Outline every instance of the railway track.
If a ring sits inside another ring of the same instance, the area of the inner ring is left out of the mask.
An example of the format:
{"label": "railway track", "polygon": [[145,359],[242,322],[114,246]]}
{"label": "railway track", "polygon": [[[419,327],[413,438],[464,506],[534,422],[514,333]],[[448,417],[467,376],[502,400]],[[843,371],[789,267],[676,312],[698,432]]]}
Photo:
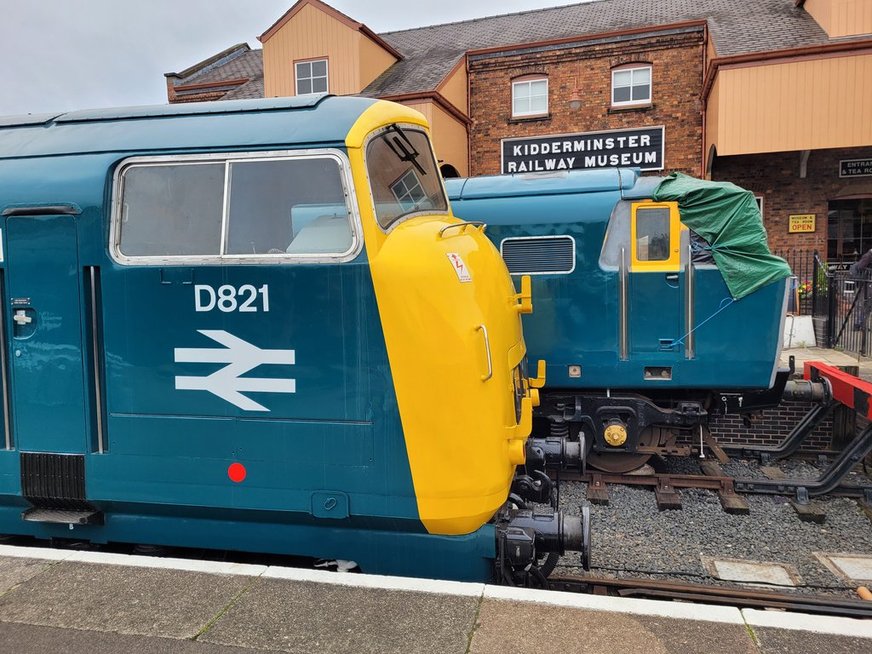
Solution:
{"label": "railway track", "polygon": [[563,470],[554,479],[561,481],[583,482],[588,484],[587,497],[592,504],[609,504],[608,485],[613,484],[653,488],[657,505],[660,510],[681,509],[680,489],[702,489],[716,492],[723,508],[728,513],[749,514],[749,505],[743,494],[776,494],[794,497],[792,503],[802,519],[814,522],[821,522],[824,514],[811,509],[809,498],[821,495],[858,498],[863,503],[872,505],[872,485],[856,485],[830,482],[824,474],[820,479],[778,479],[740,478],[727,475],[718,463],[709,460],[700,465],[703,474],[679,474],[665,473],[639,474],[614,473],[591,470],[586,472]]}
{"label": "railway track", "polygon": [[766,590],[720,586],[639,578],[613,578],[569,575],[550,576],[548,586],[549,590],[649,599],[668,600],[732,606],[739,608],[774,609],[796,611],[822,615],[868,619],[872,618],[872,601],[842,599],[830,596],[779,592]]}

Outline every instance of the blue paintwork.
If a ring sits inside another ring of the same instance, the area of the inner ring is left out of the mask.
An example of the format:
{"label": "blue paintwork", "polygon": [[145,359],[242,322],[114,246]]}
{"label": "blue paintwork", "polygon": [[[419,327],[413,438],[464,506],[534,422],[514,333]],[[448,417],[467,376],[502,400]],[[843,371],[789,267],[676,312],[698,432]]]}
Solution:
{"label": "blue paintwork", "polygon": [[[122,266],[112,260],[107,249],[113,171],[124,158],[146,154],[343,147],[347,132],[373,99],[287,99],[93,112],[0,120],[0,208],[75,204],[77,216],[6,217],[3,226],[6,349],[11,375],[13,450],[0,449],[0,533],[248,550],[357,560],[366,571],[473,580],[490,579],[496,544],[492,525],[464,537],[429,536],[419,519],[406,449],[366,252],[343,264],[270,265]],[[206,375],[224,364],[174,363],[174,348],[220,347],[197,330],[224,330],[263,349],[295,349],[294,366],[261,365],[256,376],[297,379],[296,394],[248,393],[269,412],[247,412],[205,391],[175,390],[175,375]],[[87,500],[105,513],[105,524],[75,527],[21,521],[20,450],[85,454]],[[194,285],[223,285],[269,287],[269,312],[195,312]],[[102,297],[98,346],[105,414],[106,451],[98,454],[91,323],[83,267],[98,267]],[[11,320],[12,298],[28,298],[21,306],[35,310],[35,329],[17,336]],[[243,483],[229,481],[228,465],[242,462],[248,471]]]}
{"label": "blue paintwork", "polygon": [[[728,390],[769,388],[777,361],[785,282],[773,283],[733,304],[719,270],[699,266],[695,272],[695,359],[687,360],[681,345],[665,352],[660,349],[660,339],[675,341],[685,336],[685,273],[681,270],[676,279],[667,279],[666,273],[646,272],[629,273],[629,360],[619,360],[619,278],[617,270],[607,270],[600,266],[600,255],[612,212],[620,199],[649,199],[660,178],[642,177],[633,169],[613,169],[548,176],[500,176],[445,180],[454,214],[463,219],[486,222],[488,235],[498,248],[503,238],[520,236],[571,235],[576,241],[576,269],[570,274],[532,276],[534,312],[523,318],[529,360],[544,359],[547,363],[547,383],[550,388],[672,389],[687,388]],[[672,379],[652,381],[644,378],[645,366],[672,366]],[[582,378],[569,378],[569,365],[582,365]]]}
{"label": "blue paintwork", "polygon": [[29,323],[11,325],[10,385],[13,423],[17,446],[26,451],[82,453],[86,451],[84,379],[80,285],[75,217],[65,216],[10,217],[5,220],[5,241],[8,302],[12,313],[21,313]]}
{"label": "blue paintwork", "polygon": [[27,504],[18,497],[4,498],[4,505],[0,505],[0,533],[16,533],[43,539],[55,538],[88,540],[98,544],[112,542],[142,543],[195,548],[215,548],[266,553],[282,553],[338,559],[354,560],[365,570],[375,573],[472,581],[488,580],[492,577],[495,537],[493,525],[486,525],[470,535],[451,537],[405,532],[397,528],[372,529],[325,520],[305,522],[295,515],[244,512],[226,510],[201,513],[189,508],[183,510],[155,505],[102,505],[108,512],[106,526],[75,526],[22,522],[20,515]]}
{"label": "blue paintwork", "polygon": [[346,134],[363,111],[377,101],[369,98],[341,98],[328,96],[315,102],[283,98],[238,101],[205,103],[190,106],[174,105],[123,110],[76,112],[61,115],[49,121],[35,124],[26,117],[5,119],[13,126],[0,130],[0,159],[105,152],[138,152],[202,150],[206,148],[267,149],[271,146],[299,148],[309,144],[344,146]]}

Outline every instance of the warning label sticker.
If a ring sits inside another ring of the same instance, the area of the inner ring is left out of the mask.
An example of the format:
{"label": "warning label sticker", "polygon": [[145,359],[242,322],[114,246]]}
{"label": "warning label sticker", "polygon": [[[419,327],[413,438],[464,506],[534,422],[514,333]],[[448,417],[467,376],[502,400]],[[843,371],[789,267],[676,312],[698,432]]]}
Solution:
{"label": "warning label sticker", "polygon": [[459,254],[455,253],[446,253],[460,282],[471,282],[472,280],[468,269],[465,263]]}

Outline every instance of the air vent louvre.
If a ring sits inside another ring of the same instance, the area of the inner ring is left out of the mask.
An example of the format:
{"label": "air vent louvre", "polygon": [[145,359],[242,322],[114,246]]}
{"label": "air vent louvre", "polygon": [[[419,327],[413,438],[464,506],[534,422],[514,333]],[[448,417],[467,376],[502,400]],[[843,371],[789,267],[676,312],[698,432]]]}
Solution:
{"label": "air vent louvre", "polygon": [[78,510],[89,506],[85,500],[85,483],[84,456],[48,453],[26,453],[20,453],[21,469],[22,495],[34,506],[44,508]]}
{"label": "air vent louvre", "polygon": [[544,237],[524,237],[504,239],[501,243],[501,254],[511,274],[564,274],[571,273],[575,266],[575,243],[573,238],[569,236],[548,236]]}

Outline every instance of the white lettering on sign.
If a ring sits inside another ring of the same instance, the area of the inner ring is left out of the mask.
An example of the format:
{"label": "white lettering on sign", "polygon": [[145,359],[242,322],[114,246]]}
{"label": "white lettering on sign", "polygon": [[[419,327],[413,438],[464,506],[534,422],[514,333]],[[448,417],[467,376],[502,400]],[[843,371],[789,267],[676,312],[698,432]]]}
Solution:
{"label": "white lettering on sign", "polygon": [[501,143],[502,171],[509,174],[533,173],[576,169],[603,168],[625,166],[639,167],[645,170],[659,170],[663,168],[665,130],[662,126],[633,129],[624,129],[599,132],[590,132],[558,136],[528,137],[503,139]]}
{"label": "white lettering on sign", "polygon": [[236,311],[247,312],[269,311],[269,291],[267,283],[263,285],[258,289],[248,283],[237,288],[231,285],[222,285],[216,288],[209,285],[194,285],[195,303],[195,312],[207,312],[216,308],[220,311],[227,313]]}
{"label": "white lettering on sign", "polygon": [[460,282],[470,282],[472,281],[470,273],[465,263],[458,253],[446,253]]}
{"label": "white lettering on sign", "polygon": [[229,364],[209,375],[201,377],[191,376],[175,376],[175,386],[176,390],[196,390],[209,392],[226,401],[246,411],[270,411],[265,407],[241,393],[245,392],[296,393],[296,379],[240,377],[251,370],[265,364],[290,365],[295,364],[295,349],[262,349],[223,330],[197,330],[203,335],[224,346],[223,348],[174,348],[174,359],[175,363],[224,363]]}

